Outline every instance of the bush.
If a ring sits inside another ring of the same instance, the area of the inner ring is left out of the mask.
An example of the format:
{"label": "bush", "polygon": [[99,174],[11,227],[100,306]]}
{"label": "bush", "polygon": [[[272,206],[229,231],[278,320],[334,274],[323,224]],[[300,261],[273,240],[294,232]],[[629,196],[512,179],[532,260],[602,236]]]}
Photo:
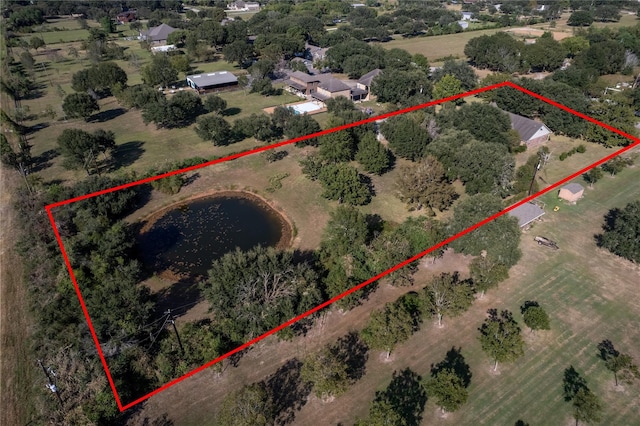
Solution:
{"label": "bush", "polygon": [[582,153],[586,152],[586,148],[585,145],[581,144],[576,148],[576,152],[581,153]]}

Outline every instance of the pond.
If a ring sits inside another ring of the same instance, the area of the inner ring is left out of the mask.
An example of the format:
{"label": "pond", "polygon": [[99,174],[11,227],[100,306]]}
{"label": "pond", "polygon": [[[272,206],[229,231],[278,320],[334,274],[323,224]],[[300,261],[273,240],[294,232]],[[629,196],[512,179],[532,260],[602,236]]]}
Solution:
{"label": "pond", "polygon": [[291,243],[291,229],[284,217],[260,198],[248,193],[236,191],[227,191],[185,202],[156,213],[143,227],[139,237],[139,246],[144,264],[154,272],[172,278],[192,278],[206,275],[213,261],[238,248],[245,251],[259,245],[283,248]]}

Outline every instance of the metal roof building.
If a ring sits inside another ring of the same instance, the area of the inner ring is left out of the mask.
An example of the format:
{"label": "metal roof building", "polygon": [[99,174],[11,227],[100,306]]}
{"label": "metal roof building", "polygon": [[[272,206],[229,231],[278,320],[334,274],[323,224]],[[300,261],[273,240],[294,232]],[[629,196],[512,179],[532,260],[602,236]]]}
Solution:
{"label": "metal roof building", "polygon": [[238,79],[233,73],[226,71],[217,72],[204,74],[192,75],[186,77],[186,81],[189,86],[190,87],[199,91],[213,90],[238,85]]}
{"label": "metal roof building", "polygon": [[509,215],[518,218],[518,224],[521,228],[527,225],[540,217],[545,214],[544,210],[538,206],[532,203],[525,203],[508,212]]}

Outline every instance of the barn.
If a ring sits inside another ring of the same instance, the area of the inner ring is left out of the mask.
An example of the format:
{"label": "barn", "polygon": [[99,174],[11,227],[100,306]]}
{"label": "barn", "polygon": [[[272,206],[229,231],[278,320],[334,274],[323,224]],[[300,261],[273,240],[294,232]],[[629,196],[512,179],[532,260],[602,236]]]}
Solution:
{"label": "barn", "polygon": [[548,141],[552,132],[544,123],[540,122],[518,115],[512,113],[508,113],[511,123],[511,128],[517,131],[520,137],[521,143],[525,145],[529,148],[534,148],[539,146],[545,142]]}
{"label": "barn", "polygon": [[221,91],[224,90],[228,90],[237,86],[238,84],[238,79],[233,73],[225,71],[187,76],[186,79],[188,86],[196,90],[200,93]]}
{"label": "barn", "polygon": [[532,203],[525,203],[508,212],[509,215],[518,219],[518,225],[522,228],[526,226],[532,222],[536,220],[545,214],[544,210],[538,206]]}
{"label": "barn", "polygon": [[561,188],[558,195],[562,199],[574,203],[582,197],[584,193],[584,188],[581,184],[575,183],[570,183],[566,185]]}

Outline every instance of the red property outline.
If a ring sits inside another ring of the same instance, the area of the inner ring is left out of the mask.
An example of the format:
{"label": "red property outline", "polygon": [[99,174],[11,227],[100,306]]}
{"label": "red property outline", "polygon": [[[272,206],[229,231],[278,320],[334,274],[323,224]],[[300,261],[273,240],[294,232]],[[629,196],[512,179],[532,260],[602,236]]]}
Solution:
{"label": "red property outline", "polygon": [[[117,404],[121,412],[142,402],[154,395],[213,365],[308,316],[328,306],[346,296],[411,263],[464,235],[505,214],[523,204],[539,196],[548,192],[640,144],[640,139],[549,99],[510,82],[504,82],[442,99],[369,118],[285,141],[261,147],[182,169],[169,172],[99,191],[50,204],[45,207],[67,268],[99,355]],[[54,208],[119,190],[147,183],[170,176],[195,170],[283,146],[383,119],[496,89],[502,87],[510,87],[593,123],[629,139],[635,142],[624,147],[536,193],[479,222],[375,276],[307,311],[219,357],[167,383],[155,390],[125,405],[121,401],[99,342],[56,224],[52,211]]]}

